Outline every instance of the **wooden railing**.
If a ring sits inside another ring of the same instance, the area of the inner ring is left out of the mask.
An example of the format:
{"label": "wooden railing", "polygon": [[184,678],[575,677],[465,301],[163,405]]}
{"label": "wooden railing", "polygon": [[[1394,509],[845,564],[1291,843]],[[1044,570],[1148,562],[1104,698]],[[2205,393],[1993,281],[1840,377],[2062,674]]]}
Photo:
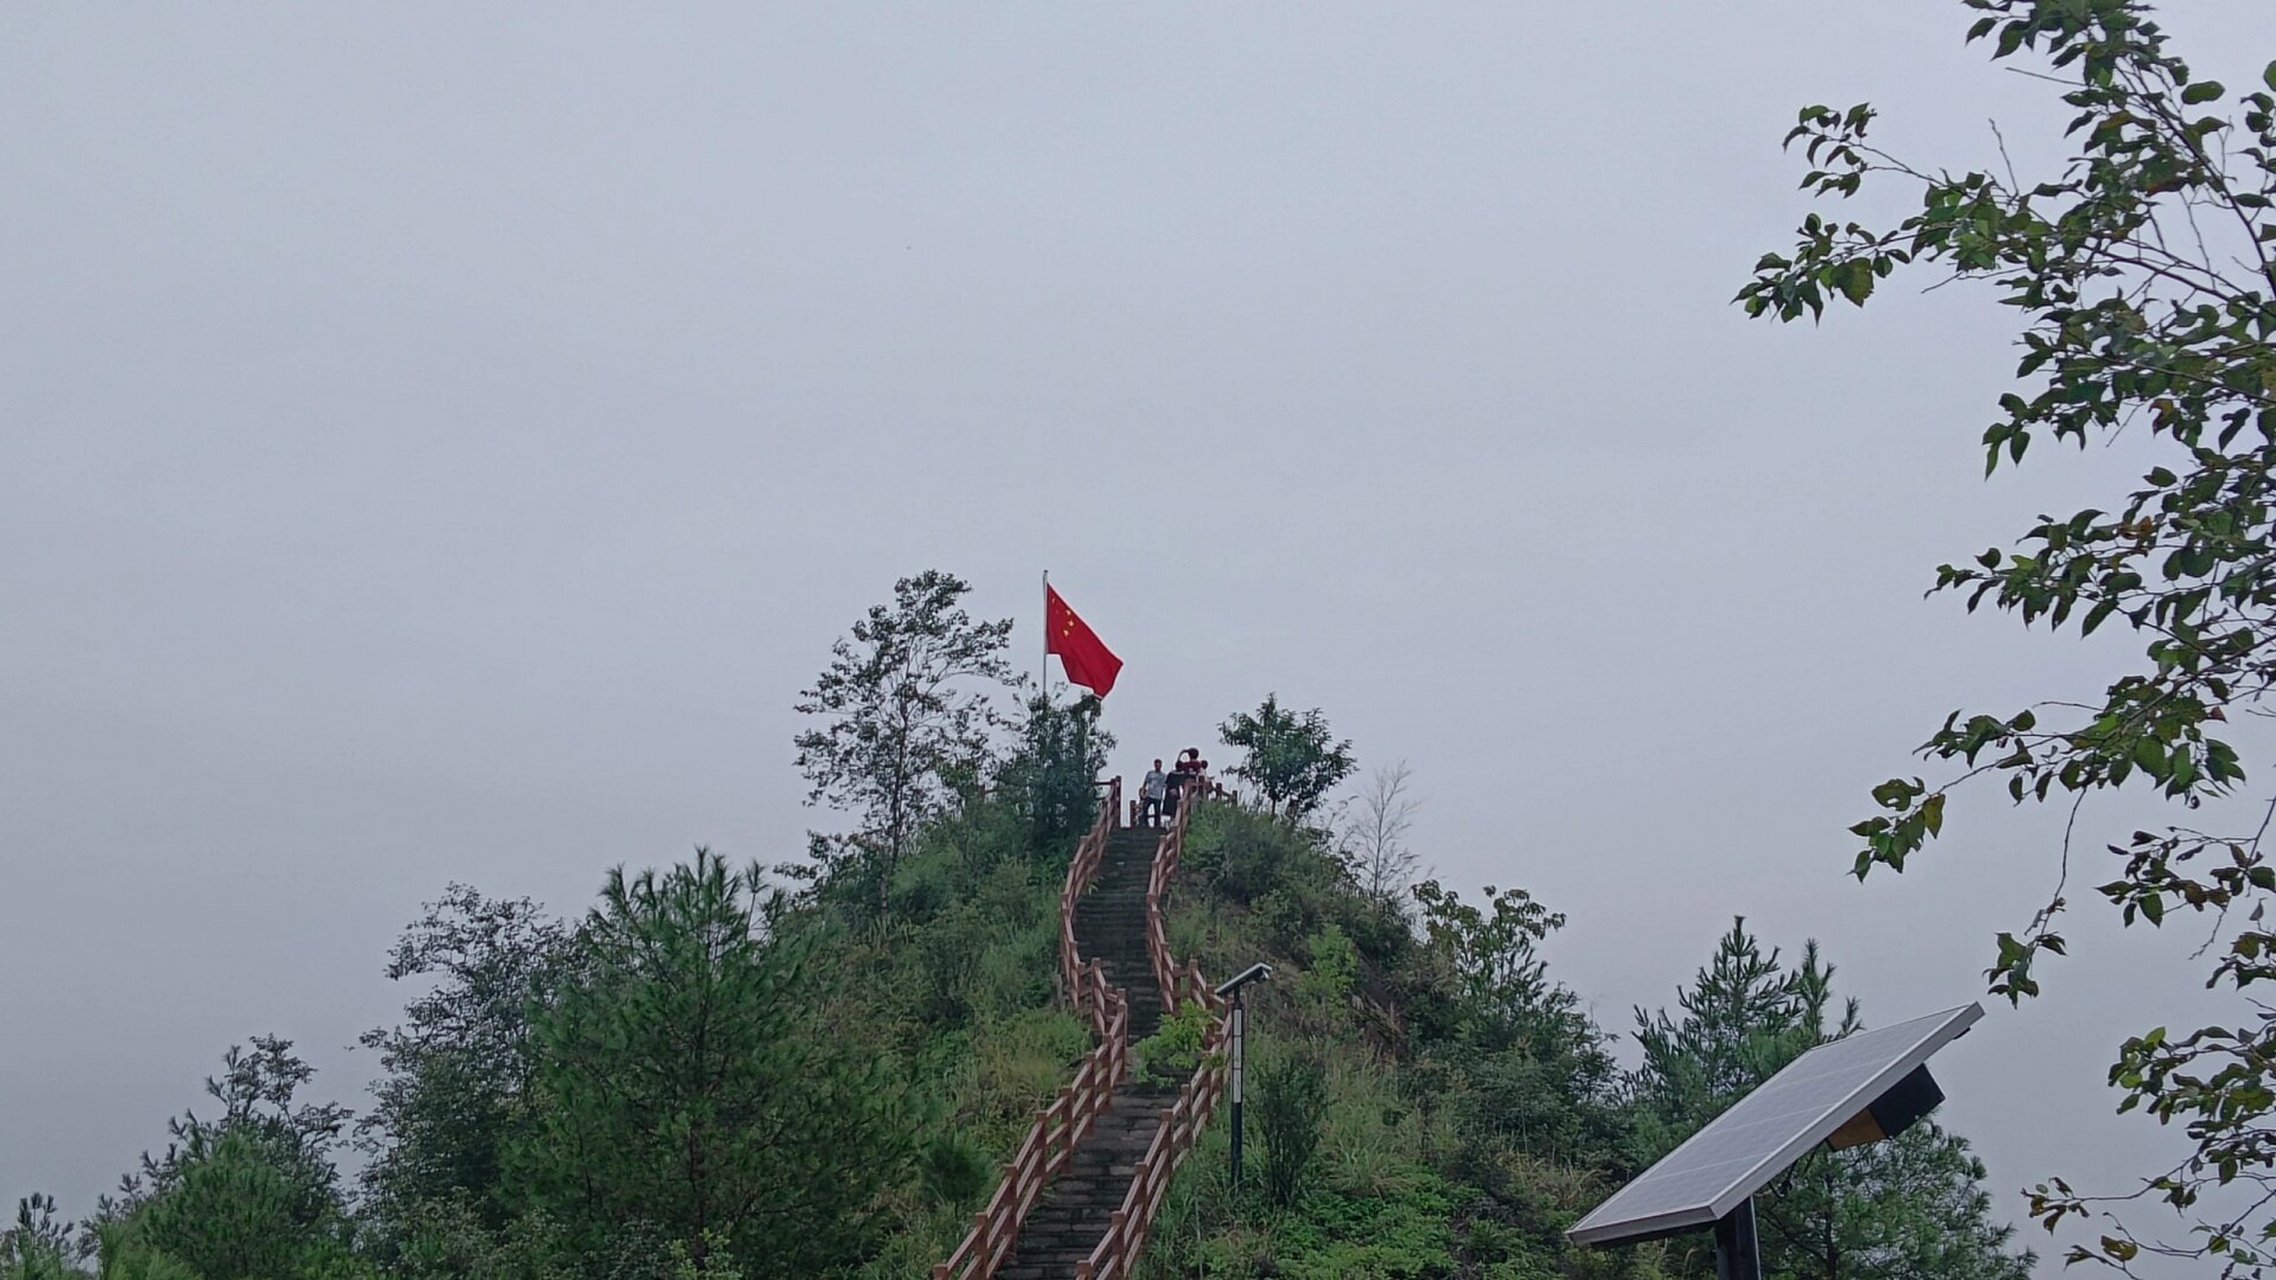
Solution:
{"label": "wooden railing", "polygon": [[1074,930],[1076,908],[1097,877],[1121,807],[1120,778],[1108,783],[1095,824],[1081,841],[1069,868],[1060,903],[1060,989],[1070,1004],[1088,1015],[1096,1043],[1071,1081],[1037,1116],[986,1207],[975,1215],[973,1227],[947,1259],[931,1269],[932,1280],[990,1280],[1015,1247],[1021,1226],[1051,1180],[1063,1171],[1130,1070],[1127,1003],[1122,992],[1107,982],[1100,961],[1082,959]]}
{"label": "wooden railing", "polygon": [[1146,935],[1149,960],[1163,995],[1165,1018],[1197,1002],[1214,1016],[1204,1041],[1202,1061],[1181,1090],[1174,1105],[1164,1110],[1154,1138],[1136,1167],[1122,1206],[1111,1214],[1109,1228],[1089,1257],[1077,1265],[1076,1280],[1122,1280],[1129,1276],[1161,1211],[1176,1169],[1204,1131],[1226,1089],[1227,1067],[1223,1050],[1229,1033],[1226,1002],[1205,982],[1196,963],[1176,966],[1167,943],[1164,900],[1183,854],[1189,823],[1197,803],[1184,803],[1157,846],[1146,893]]}
{"label": "wooden railing", "polygon": [[1146,946],[1155,979],[1163,998],[1166,1016],[1196,999],[1214,1006],[1222,1003],[1202,978],[1197,962],[1176,966],[1166,936],[1166,910],[1163,904],[1182,859],[1188,825],[1198,804],[1184,803],[1162,836],[1149,875],[1146,897]]}

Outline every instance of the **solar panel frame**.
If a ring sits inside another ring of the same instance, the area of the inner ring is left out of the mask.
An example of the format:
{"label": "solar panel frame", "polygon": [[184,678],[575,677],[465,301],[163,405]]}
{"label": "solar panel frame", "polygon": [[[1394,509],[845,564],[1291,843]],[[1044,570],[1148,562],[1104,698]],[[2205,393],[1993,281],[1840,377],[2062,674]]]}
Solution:
{"label": "solar panel frame", "polygon": [[[1566,1233],[1575,1242],[1594,1245],[1632,1242],[1708,1226],[1725,1216],[1982,1017],[1981,1004],[1971,1004],[1826,1043],[1803,1054],[1585,1216]],[[1706,1190],[1679,1190],[1689,1183]]]}

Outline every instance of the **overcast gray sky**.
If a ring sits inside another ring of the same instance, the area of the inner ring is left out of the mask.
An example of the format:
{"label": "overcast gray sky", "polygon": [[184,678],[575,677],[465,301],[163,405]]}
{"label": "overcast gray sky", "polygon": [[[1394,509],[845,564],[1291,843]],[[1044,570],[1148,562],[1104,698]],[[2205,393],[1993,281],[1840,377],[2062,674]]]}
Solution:
{"label": "overcast gray sky", "polygon": [[[1887,144],[1938,165],[1994,164],[1993,117],[2024,168],[2055,155],[2062,114],[2044,86],[1986,66],[1958,3],[1714,5],[712,5],[661,14],[584,6],[14,7],[0,42],[0,1198],[50,1188],[78,1213],[153,1144],[230,1042],[271,1030],[303,1045],[326,1092],[355,1102],[375,1067],[353,1038],[401,1008],[381,964],[396,932],[451,879],[581,912],[609,864],[671,861],[698,843],[775,862],[801,847],[790,705],[839,634],[900,575],[937,565],[963,575],[1032,655],[1042,569],[1128,663],[1107,716],[1134,771],[1266,693],[1325,710],[1369,767],[1406,759],[1425,802],[1415,840],[1449,882],[1525,885],[1572,919],[1551,958],[1613,1031],[1687,981],[1735,912],[1790,950],[1817,936],[1875,1023],[1976,999],[1993,931],[2021,926],[2052,886],[2059,820],[1976,799],[1912,875],[1849,881],[1847,825],[1947,710],[2097,689],[2125,650],[2036,636],[1921,595],[1934,567],[2127,483],[2156,446],[2054,452],[1985,483],[1975,440],[2012,368],[2008,316],[1981,292],[1900,290],[1817,331],[1746,323],[1726,300],[1806,209],[1778,141],[1804,102],[1877,102]],[[2196,938],[2123,939],[2085,902],[2044,1001],[1993,1015],[1941,1059],[1952,1125],[1978,1140],[2005,1214],[2048,1172],[2093,1183],[2178,1147],[2149,1121],[2113,1119],[2101,1078],[2116,1041],[2165,1018]],[[2168,14],[2201,69],[2246,81],[2276,47],[2262,0],[2198,0]],[[2090,805],[2096,835],[2139,814]]]}

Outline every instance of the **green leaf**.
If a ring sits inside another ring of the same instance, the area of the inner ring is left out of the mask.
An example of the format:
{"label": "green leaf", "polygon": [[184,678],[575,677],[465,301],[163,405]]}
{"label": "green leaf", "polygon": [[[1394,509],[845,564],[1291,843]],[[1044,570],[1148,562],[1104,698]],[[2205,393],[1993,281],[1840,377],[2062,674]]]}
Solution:
{"label": "green leaf", "polygon": [[2225,90],[2220,82],[2207,80],[2190,85],[2183,90],[2181,100],[2186,105],[2195,105],[2215,100],[2223,96]]}
{"label": "green leaf", "polygon": [[1861,262],[1853,262],[1844,266],[1838,286],[1843,295],[1855,305],[1862,307],[1873,291],[1876,279],[1868,265]]}
{"label": "green leaf", "polygon": [[2157,739],[2145,736],[2137,740],[2132,748],[2131,757],[2135,763],[2154,776],[2161,776],[2166,766],[2166,754],[2162,745]]}

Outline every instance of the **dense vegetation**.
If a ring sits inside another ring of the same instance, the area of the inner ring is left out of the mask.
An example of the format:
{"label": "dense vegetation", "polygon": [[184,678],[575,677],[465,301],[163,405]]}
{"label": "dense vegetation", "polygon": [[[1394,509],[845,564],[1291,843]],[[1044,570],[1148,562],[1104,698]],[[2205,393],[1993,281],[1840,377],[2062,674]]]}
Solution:
{"label": "dense vegetation", "polygon": [[[910,1276],[948,1251],[1032,1114],[1087,1044],[1081,1025],[1053,1008],[1048,978],[1068,830],[1042,837],[1032,792],[975,801],[921,829],[881,905],[859,877],[789,895],[705,853],[670,869],[610,876],[598,903],[574,926],[457,885],[404,935],[388,972],[427,983],[398,1025],[367,1036],[388,1071],[366,1115],[303,1100],[311,1075],[281,1039],[232,1050],[210,1085],[213,1115],[193,1114],[81,1231],[35,1197],[0,1247],[0,1277],[60,1280],[96,1263],[102,1276],[137,1278]],[[1266,956],[1280,974],[1257,992],[1251,1178],[1238,1195],[1227,1184],[1222,1124],[1184,1170],[1148,1266],[1158,1276],[1701,1276],[1713,1273],[1698,1239],[1597,1254],[1568,1247],[1560,1232],[1597,1199],[1802,1049],[1857,1025],[1813,947],[1789,970],[1737,923],[1672,1011],[1638,1014],[1639,1063],[1626,1070],[1538,953],[1562,920],[1519,890],[1490,891],[1476,904],[1433,882],[1368,894],[1332,831],[1225,804],[1200,810],[1173,919],[1174,946],[1217,972]],[[1926,1123],[1888,1147],[1809,1159],[1764,1202],[1764,1231],[1776,1276],[2022,1278],[1962,1141]],[[1074,742],[1072,713],[1036,708],[1034,740]],[[999,776],[1054,772],[1022,749]],[[353,1180],[336,1171],[351,1143],[369,1156]],[[1174,1058],[1175,1026],[1144,1052]]]}
{"label": "dense vegetation", "polygon": [[[1859,1009],[1834,1000],[1831,971],[1811,945],[1791,970],[1736,922],[1671,1011],[1637,1012],[1638,1065],[1622,1068],[1608,1036],[1551,975],[1540,949],[1564,921],[1521,889],[1488,889],[1476,903],[1433,881],[1374,894],[1363,890],[1372,843],[1289,823],[1268,813],[1218,806],[1200,811],[1172,919],[1172,947],[1218,974],[1266,957],[1277,977],[1253,993],[1253,1139],[1262,1158],[1242,1188],[1229,1187],[1222,1132],[1183,1171],[1149,1267],[1158,1276],[1704,1277],[1715,1273],[1705,1237],[1680,1238],[1620,1251],[1574,1250],[1561,1234],[1583,1212],[1803,1050],[1860,1026]],[[2010,1229],[1992,1220],[1980,1166],[1961,1139],[1925,1122],[1892,1144],[1808,1158],[1761,1200],[1766,1268],[1779,1277],[1941,1277],[2022,1280],[2030,1258],[2008,1248]],[[1378,827],[1364,805],[1353,819],[1363,832]]]}
{"label": "dense vegetation", "polygon": [[[455,885],[402,938],[388,972],[422,987],[399,1024],[365,1037],[386,1069],[367,1114],[303,1102],[312,1074],[281,1039],[232,1050],[208,1089],[214,1103],[175,1122],[171,1141],[82,1227],[57,1221],[51,1201],[35,1197],[0,1246],[0,1277],[54,1280],[86,1271],[133,1280],[250,1280],[262,1277],[559,1277],[908,1276],[947,1251],[1008,1150],[1087,1044],[1087,1030],[1051,1005],[1058,891],[1073,834],[1052,825],[1051,765],[1019,748],[993,774],[1030,783],[932,821],[912,841],[881,905],[865,877],[825,878],[793,895],[704,851],[671,868],[610,875],[598,902],[574,924]],[[1027,742],[1073,742],[1075,711],[1037,709]],[[352,1147],[368,1158],[355,1178],[337,1172]],[[1056,773],[1089,781],[1079,759]]]}
{"label": "dense vegetation", "polygon": [[[1032,1117],[1088,1047],[1086,1028],[1053,1004],[1058,891],[1110,747],[1094,701],[1027,700],[1015,722],[991,702],[1011,682],[989,664],[1005,633],[954,608],[963,584],[935,573],[909,580],[834,653],[830,724],[799,742],[819,796],[839,795],[854,826],[791,867],[734,867],[704,849],[673,867],[609,874],[598,900],[575,922],[454,884],[401,937],[386,972],[417,987],[399,1022],[364,1037],[385,1071],[364,1114],[305,1100],[312,1072],[280,1038],[230,1050],[196,1110],[84,1225],[58,1222],[53,1201],[33,1196],[0,1241],[1,1280],[300,1280],[874,1278],[917,1276],[952,1248]],[[1405,769],[1385,770],[1350,803],[1321,805],[1354,766],[1320,712],[1286,713],[1270,700],[1223,731],[1249,754],[1242,777],[1276,782],[1256,808],[1217,802],[1197,811],[1174,913],[1174,948],[1219,973],[1263,957],[1280,972],[1256,997],[1255,1176],[1228,1187],[1221,1125],[1182,1173],[1147,1268],[1163,1276],[1701,1277],[1712,1269],[1698,1240],[1606,1253],[1572,1250],[1560,1234],[1580,1212],[1800,1051],[1858,1025],[1812,947],[1791,971],[1737,925],[1672,1013],[1638,1014],[1639,1065],[1627,1070],[1540,953],[1563,919],[1519,889],[1489,890],[1475,904],[1436,882],[1410,883]],[[1787,1277],[2022,1277],[1963,1142],[1927,1124],[1881,1150],[1807,1159],[1765,1202],[1772,1273]],[[1146,1070],[1190,1071],[1201,1041],[1198,1009],[1138,1047]]]}

